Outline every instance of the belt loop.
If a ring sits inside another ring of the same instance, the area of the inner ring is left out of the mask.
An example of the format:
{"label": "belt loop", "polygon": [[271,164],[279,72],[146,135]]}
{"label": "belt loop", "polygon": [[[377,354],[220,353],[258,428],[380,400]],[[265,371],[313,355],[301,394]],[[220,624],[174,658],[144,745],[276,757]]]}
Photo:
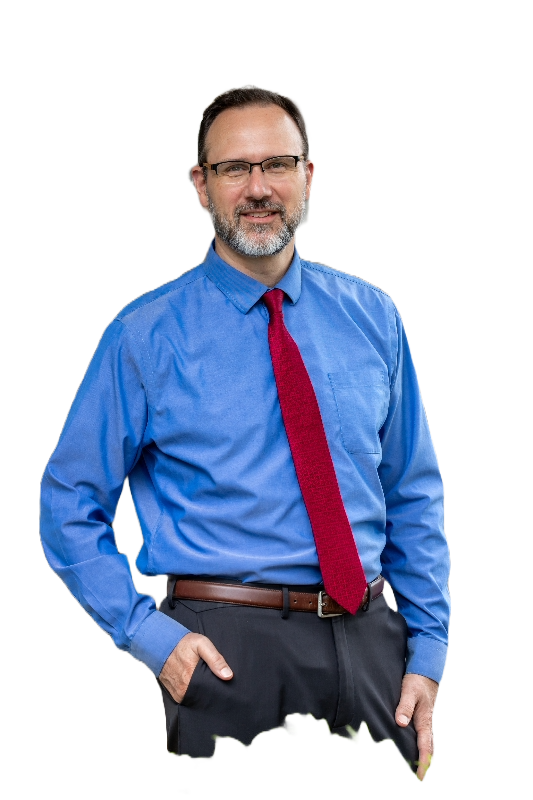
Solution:
{"label": "belt loop", "polygon": [[167,593],[168,604],[171,610],[174,610],[176,606],[176,602],[173,596],[175,585],[175,581],[169,580],[167,584],[167,589],[168,595]]}
{"label": "belt loop", "polygon": [[287,619],[289,615],[289,591],[288,587],[282,587],[283,603],[283,608],[281,614],[281,619]]}

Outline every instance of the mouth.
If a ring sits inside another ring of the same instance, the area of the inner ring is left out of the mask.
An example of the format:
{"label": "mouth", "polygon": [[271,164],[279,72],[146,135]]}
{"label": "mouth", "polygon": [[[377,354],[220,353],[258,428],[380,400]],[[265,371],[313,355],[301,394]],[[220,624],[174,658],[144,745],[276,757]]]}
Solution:
{"label": "mouth", "polygon": [[253,211],[241,212],[240,216],[246,220],[255,224],[268,224],[274,221],[279,214],[279,212],[275,210],[255,210]]}

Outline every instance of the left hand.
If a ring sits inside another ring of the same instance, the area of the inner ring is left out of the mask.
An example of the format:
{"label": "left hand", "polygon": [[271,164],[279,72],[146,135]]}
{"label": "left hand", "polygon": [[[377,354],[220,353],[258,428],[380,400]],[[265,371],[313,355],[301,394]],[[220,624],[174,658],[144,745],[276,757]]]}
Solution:
{"label": "left hand", "polygon": [[419,764],[416,775],[422,781],[430,765],[433,752],[432,715],[439,684],[429,678],[415,674],[406,674],[403,679],[400,701],[397,707],[395,717],[397,724],[406,728],[412,717],[417,735],[417,740],[419,752]]}

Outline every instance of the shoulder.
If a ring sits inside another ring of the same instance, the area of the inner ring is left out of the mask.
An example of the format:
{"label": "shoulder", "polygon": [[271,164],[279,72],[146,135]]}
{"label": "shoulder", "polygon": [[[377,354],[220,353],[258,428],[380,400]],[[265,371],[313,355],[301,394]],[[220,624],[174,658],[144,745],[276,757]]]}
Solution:
{"label": "shoulder", "polygon": [[301,259],[303,278],[321,288],[326,292],[333,292],[338,296],[348,296],[363,304],[368,303],[381,305],[389,310],[394,307],[393,301],[387,293],[380,288],[357,276],[330,267],[318,262],[313,262]]}
{"label": "shoulder", "polygon": [[148,318],[154,319],[159,314],[164,313],[175,300],[179,300],[180,296],[190,287],[206,276],[201,266],[197,266],[182,275],[178,278],[142,295],[128,304],[114,318],[125,325]]}

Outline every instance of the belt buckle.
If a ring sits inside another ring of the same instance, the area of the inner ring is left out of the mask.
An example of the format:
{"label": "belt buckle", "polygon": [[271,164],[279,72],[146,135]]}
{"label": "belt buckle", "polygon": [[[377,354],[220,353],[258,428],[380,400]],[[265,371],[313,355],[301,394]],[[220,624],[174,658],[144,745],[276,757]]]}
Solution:
{"label": "belt buckle", "polygon": [[323,605],[325,605],[325,601],[323,599],[323,595],[327,593],[322,590],[318,594],[318,604],[317,613],[320,618],[327,618],[339,616],[343,616],[342,612],[332,613],[328,613],[323,611]]}

